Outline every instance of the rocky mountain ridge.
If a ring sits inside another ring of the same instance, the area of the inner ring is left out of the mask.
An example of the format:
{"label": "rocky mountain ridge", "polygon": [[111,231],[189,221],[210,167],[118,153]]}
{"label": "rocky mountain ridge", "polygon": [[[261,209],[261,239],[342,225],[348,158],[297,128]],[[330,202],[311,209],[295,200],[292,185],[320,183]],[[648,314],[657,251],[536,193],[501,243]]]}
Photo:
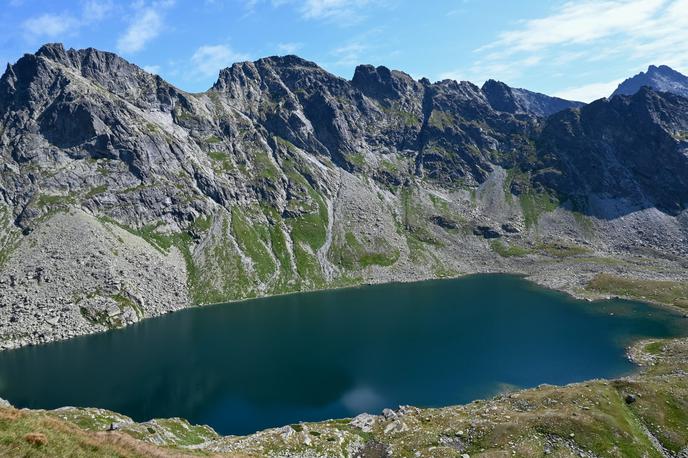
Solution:
{"label": "rocky mountain ridge", "polygon": [[383,67],[359,66],[350,82],[296,56],[274,57],[236,64],[221,71],[217,81],[207,93],[188,94],[115,55],[93,49],[69,50],[52,43],[10,65],[0,80],[0,318],[6,323],[0,339],[6,349],[116,327],[191,305],[364,283],[433,278],[479,272],[520,272],[544,284],[580,294],[595,275],[612,271],[621,276],[675,281],[685,279],[688,244],[688,99],[647,89],[580,107],[491,83],[481,88],[468,82],[415,80],[406,74]]}
{"label": "rocky mountain ridge", "polygon": [[490,103],[495,110],[516,114],[529,114],[541,117],[546,117],[558,112],[573,108],[579,108],[584,107],[585,103],[558,98],[520,88],[512,88],[502,82],[492,80],[488,80],[483,85],[481,89],[488,99]]}
{"label": "rocky mountain ridge", "polygon": [[651,64],[647,70],[623,81],[613,93],[612,97],[616,95],[632,95],[639,91],[644,85],[658,92],[669,92],[684,97],[688,97],[688,77],[673,69],[665,65],[656,66]]}

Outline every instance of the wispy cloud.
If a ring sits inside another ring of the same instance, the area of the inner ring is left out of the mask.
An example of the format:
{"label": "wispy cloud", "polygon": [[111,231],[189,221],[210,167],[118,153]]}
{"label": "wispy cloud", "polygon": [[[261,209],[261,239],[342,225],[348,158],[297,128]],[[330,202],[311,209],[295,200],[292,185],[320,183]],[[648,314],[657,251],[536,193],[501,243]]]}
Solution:
{"label": "wispy cloud", "polygon": [[607,97],[614,91],[623,80],[624,79],[616,79],[608,82],[593,83],[584,85],[577,87],[572,87],[566,88],[553,94],[555,96],[570,100],[589,102],[600,98]]}
{"label": "wispy cloud", "polygon": [[227,67],[236,62],[247,60],[248,56],[242,53],[238,53],[232,50],[229,46],[220,44],[221,45],[205,45],[198,48],[191,57],[191,62],[193,66],[193,70],[196,75],[204,78],[213,76],[217,76],[220,70]]}
{"label": "wispy cloud", "polygon": [[[367,11],[370,7],[386,4],[393,0],[243,0],[244,9],[253,13],[260,4],[268,4],[273,7],[280,7],[286,5],[293,7],[302,18],[309,20],[319,20],[326,21],[341,26],[348,26],[359,22],[368,16]],[[206,1],[216,2],[220,0],[207,0]]]}
{"label": "wispy cloud", "polygon": [[368,46],[360,41],[352,41],[334,49],[332,53],[336,60],[334,65],[343,66],[349,66],[356,65],[361,63],[364,52],[368,50]]}
{"label": "wispy cloud", "polygon": [[299,51],[303,47],[303,43],[288,42],[286,43],[278,43],[277,48],[278,52],[284,54],[293,54]]}
{"label": "wispy cloud", "polygon": [[363,8],[373,3],[371,0],[304,0],[300,8],[303,17],[310,19],[317,19],[334,20],[343,24],[355,22],[364,17]]}
{"label": "wispy cloud", "polygon": [[486,46],[480,50],[498,49],[500,54],[508,55],[520,52],[536,52],[555,45],[567,45],[589,43],[619,33],[633,33],[641,30],[647,22],[655,15],[665,2],[665,0],[637,0],[597,1],[585,0],[585,1],[565,3],[560,9],[549,16],[525,21],[520,28],[503,32],[495,42]]}
{"label": "wispy cloud", "polygon": [[147,72],[153,74],[159,74],[161,67],[158,65],[145,65],[141,68]]}
{"label": "wispy cloud", "polygon": [[120,53],[135,53],[144,49],[147,44],[154,39],[159,36],[164,29],[164,12],[175,4],[175,0],[155,0],[151,2],[147,2],[144,0],[135,0],[132,4],[132,10],[131,19],[127,28],[117,39],[117,48]]}
{"label": "wispy cloud", "polygon": [[49,38],[51,39],[63,36],[78,26],[79,22],[75,17],[65,13],[66,14],[45,14],[25,20],[22,25],[25,32],[30,39]]}
{"label": "wispy cloud", "polygon": [[[530,71],[537,71],[541,74],[553,74],[561,72],[562,66],[580,63],[586,65],[615,58],[621,59],[625,62],[635,62],[633,69],[639,69],[637,63],[665,63],[680,69],[688,68],[688,0],[582,0],[563,3],[544,16],[521,21],[514,27],[499,34],[494,41],[476,49],[476,60],[466,68],[447,72],[445,74],[459,74],[475,81],[486,76],[505,80],[516,79]],[[579,100],[594,97],[611,82],[600,82],[567,89],[560,93],[578,95]]]}
{"label": "wispy cloud", "polygon": [[114,7],[112,0],[89,0],[84,3],[82,17],[82,21],[87,22],[96,22],[105,19],[108,14],[113,11]]}
{"label": "wispy cloud", "polygon": [[133,53],[142,50],[147,42],[157,37],[161,30],[162,26],[162,20],[158,12],[152,9],[145,9],[129,26],[123,35],[117,40],[117,47],[120,52],[125,53]]}
{"label": "wispy cloud", "polygon": [[46,13],[41,15],[28,18],[21,24],[26,38],[32,41],[43,39],[60,39],[65,36],[78,33],[81,28],[87,26],[92,25],[104,19],[108,12],[112,11],[113,3],[109,0],[90,0],[83,3],[81,14],[74,14],[66,12],[56,14],[54,13]]}

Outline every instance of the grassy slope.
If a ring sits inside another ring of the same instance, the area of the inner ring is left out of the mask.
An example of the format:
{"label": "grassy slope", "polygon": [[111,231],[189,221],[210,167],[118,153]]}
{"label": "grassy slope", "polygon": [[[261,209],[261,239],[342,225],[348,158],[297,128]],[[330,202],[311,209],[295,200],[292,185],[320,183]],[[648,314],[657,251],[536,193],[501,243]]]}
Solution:
{"label": "grassy slope", "polygon": [[[477,401],[467,405],[434,409],[408,408],[389,417],[377,416],[370,431],[364,431],[343,420],[299,424],[242,437],[219,437],[205,427],[192,427],[182,420],[159,420],[142,424],[130,423],[114,433],[103,432],[111,417],[122,418],[96,409],[70,409],[47,412],[0,409],[0,456],[160,456],[179,452],[199,454],[210,453],[251,456],[279,455],[286,456],[346,456],[350,454],[374,456],[383,451],[394,456],[460,456],[464,453],[474,456],[579,456],[662,457],[662,451],[675,455],[688,448],[688,378],[684,375],[688,367],[688,339],[639,343],[632,351],[634,358],[646,367],[638,376],[608,382],[599,380],[559,387],[545,386],[498,396],[491,400]],[[44,434],[48,442],[42,445],[32,445],[25,439],[28,433]],[[627,402],[627,395],[634,395],[634,402]],[[184,446],[196,446],[193,451]]]}

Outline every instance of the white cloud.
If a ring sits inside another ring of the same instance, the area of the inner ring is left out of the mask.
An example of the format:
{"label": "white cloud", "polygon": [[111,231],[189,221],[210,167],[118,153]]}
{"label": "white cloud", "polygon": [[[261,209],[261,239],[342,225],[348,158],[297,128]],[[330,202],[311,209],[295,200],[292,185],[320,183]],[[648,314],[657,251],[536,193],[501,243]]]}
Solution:
{"label": "white cloud", "polygon": [[301,15],[307,19],[319,19],[332,20],[344,25],[358,21],[362,16],[362,9],[374,2],[370,0],[304,0],[300,8]]}
{"label": "white cloud", "polygon": [[[259,5],[266,4],[275,8],[287,5],[294,8],[302,18],[310,20],[321,20],[333,23],[342,26],[348,26],[358,22],[367,16],[365,9],[376,5],[385,5],[395,0],[241,0],[245,10],[250,14],[254,13]],[[209,5],[218,4],[222,4],[222,0],[206,0],[205,3]]]}
{"label": "white cloud", "polygon": [[277,46],[278,52],[284,54],[294,54],[300,50],[303,46],[301,43],[287,42],[289,43],[279,43]]}
{"label": "white cloud", "polygon": [[587,0],[565,3],[560,10],[549,16],[526,21],[521,28],[503,32],[495,43],[488,45],[486,49],[508,47],[507,54],[523,51],[538,51],[553,45],[587,43],[621,32],[628,33],[641,29],[664,4],[666,0],[632,0],[598,1]]}
{"label": "white cloud", "polygon": [[220,70],[229,66],[238,61],[248,60],[248,57],[244,54],[235,52],[229,47],[225,45],[205,45],[198,48],[194,53],[191,58],[194,71],[199,76],[204,77],[217,76]]}
{"label": "white cloud", "polygon": [[54,14],[47,13],[39,16],[28,18],[21,24],[27,38],[31,40],[44,39],[60,39],[69,34],[75,34],[79,32],[81,28],[98,22],[104,19],[110,11],[114,8],[112,0],[89,0],[83,3],[82,11],[80,15],[73,15],[68,13]]}
{"label": "white cloud", "polygon": [[126,31],[119,38],[117,42],[117,47],[120,52],[125,53],[134,53],[143,49],[148,42],[158,36],[162,29],[163,23],[161,16],[154,8],[145,8],[138,13],[136,17],[130,24]]}
{"label": "white cloud", "polygon": [[[572,68],[579,74],[579,69],[588,66],[594,67],[613,59],[624,62],[635,71],[639,62],[671,65],[679,70],[688,68],[688,0],[583,0],[565,2],[552,10],[547,16],[521,21],[514,27],[499,34],[494,41],[476,50],[477,60],[460,74],[475,80],[486,76],[503,80],[516,79],[530,71],[536,71],[543,75],[570,74]],[[599,92],[612,82],[577,85],[561,92],[567,94],[581,94],[576,98],[589,100],[606,94]]]}
{"label": "white cloud", "polygon": [[158,65],[146,65],[141,68],[147,72],[153,74],[159,74],[161,67]]}
{"label": "white cloud", "polygon": [[103,19],[113,10],[114,6],[111,0],[98,1],[100,0],[88,0],[84,5],[82,15],[82,21],[89,22],[95,22],[99,21]]}
{"label": "white cloud", "polygon": [[553,94],[554,96],[570,100],[589,102],[605,97],[608,97],[618,86],[624,79],[617,79],[609,82],[592,83],[577,87],[570,87],[557,92]]}
{"label": "white cloud", "polygon": [[359,41],[353,41],[334,49],[332,52],[336,59],[335,65],[342,66],[353,66],[362,63],[362,55],[368,48],[366,45]]}
{"label": "white cloud", "polygon": [[71,15],[65,14],[43,14],[43,15],[27,19],[23,22],[22,27],[29,37],[33,39],[42,38],[55,38],[63,36],[79,25],[79,21]]}

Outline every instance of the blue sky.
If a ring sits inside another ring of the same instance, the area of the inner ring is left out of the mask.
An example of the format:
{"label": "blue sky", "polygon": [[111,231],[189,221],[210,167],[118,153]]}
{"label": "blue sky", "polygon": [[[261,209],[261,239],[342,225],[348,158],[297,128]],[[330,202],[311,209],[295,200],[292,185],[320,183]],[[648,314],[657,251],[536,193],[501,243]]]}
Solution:
{"label": "blue sky", "polygon": [[179,0],[2,0],[0,11],[0,63],[16,61],[23,53],[34,52],[42,43],[58,41],[75,48],[93,47],[115,52],[185,90],[194,92],[208,89],[216,79],[218,71],[236,61],[251,60],[270,55],[297,54],[314,61],[335,74],[350,79],[357,64],[369,63],[406,71],[416,78],[427,77],[433,81],[447,78],[469,80],[479,84],[491,77],[515,86],[585,101],[609,95],[620,81],[644,69],[650,64],[667,64],[684,73],[688,73],[688,0],[601,0],[597,1],[493,0]]}

